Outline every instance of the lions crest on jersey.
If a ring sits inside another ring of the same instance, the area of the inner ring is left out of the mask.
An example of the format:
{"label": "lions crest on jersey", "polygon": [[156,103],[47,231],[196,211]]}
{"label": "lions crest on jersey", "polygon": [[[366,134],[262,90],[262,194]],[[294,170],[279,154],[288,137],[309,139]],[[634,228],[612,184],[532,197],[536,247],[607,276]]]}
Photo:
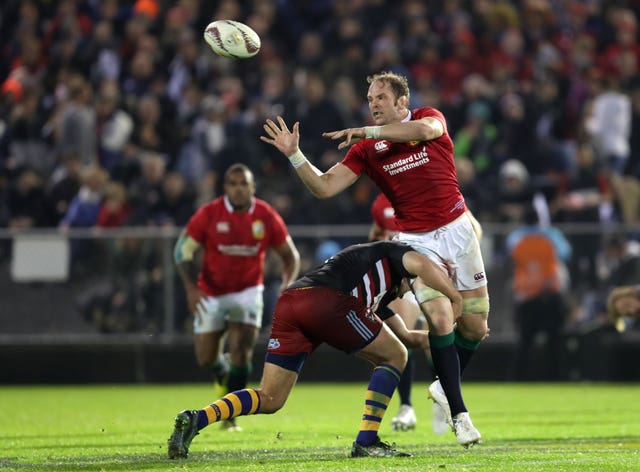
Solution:
{"label": "lions crest on jersey", "polygon": [[263,221],[259,220],[255,220],[252,224],[252,233],[254,238],[257,239],[264,239],[265,235],[265,229]]}

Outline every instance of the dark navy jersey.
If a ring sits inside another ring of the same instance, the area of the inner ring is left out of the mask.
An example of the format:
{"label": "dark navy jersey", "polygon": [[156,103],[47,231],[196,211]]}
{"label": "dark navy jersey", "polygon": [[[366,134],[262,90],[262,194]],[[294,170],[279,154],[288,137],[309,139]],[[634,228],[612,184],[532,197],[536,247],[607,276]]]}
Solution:
{"label": "dark navy jersey", "polygon": [[312,270],[292,284],[289,288],[301,288],[313,286],[323,286],[332,288],[351,295],[357,298],[365,305],[385,318],[389,316],[388,312],[380,310],[396,297],[402,278],[413,277],[404,267],[402,260],[405,253],[413,250],[409,245],[395,241],[378,241],[348,247],[330,258],[322,265]]}

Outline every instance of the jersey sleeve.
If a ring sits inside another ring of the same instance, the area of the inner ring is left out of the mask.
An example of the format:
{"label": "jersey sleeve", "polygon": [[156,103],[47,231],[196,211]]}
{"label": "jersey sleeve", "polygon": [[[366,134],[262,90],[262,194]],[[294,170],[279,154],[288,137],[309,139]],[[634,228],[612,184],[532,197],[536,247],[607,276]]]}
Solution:
{"label": "jersey sleeve", "polygon": [[444,132],[446,134],[448,134],[446,119],[441,111],[435,108],[429,107],[425,107],[412,111],[412,115],[417,119],[428,117],[434,118],[438,120],[443,124]]}
{"label": "jersey sleeve", "polygon": [[191,217],[186,227],[186,233],[197,242],[201,243],[204,241],[206,234],[206,229],[208,221],[207,212],[207,206],[205,205],[197,210],[195,214]]}
{"label": "jersey sleeve", "polygon": [[271,218],[270,246],[276,247],[281,245],[285,242],[288,235],[288,230],[284,221],[277,211],[273,207],[269,206],[266,208],[268,208]]}
{"label": "jersey sleeve", "polygon": [[362,143],[367,140],[364,140],[357,143],[351,147],[344,158],[341,163],[347,167],[358,176],[362,175],[366,170],[364,149]]}

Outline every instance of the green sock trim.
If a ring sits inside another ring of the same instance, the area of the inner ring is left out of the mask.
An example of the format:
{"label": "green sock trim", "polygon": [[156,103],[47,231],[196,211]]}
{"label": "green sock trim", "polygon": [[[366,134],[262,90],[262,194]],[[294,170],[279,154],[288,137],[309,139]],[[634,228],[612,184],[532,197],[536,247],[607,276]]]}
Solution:
{"label": "green sock trim", "polygon": [[465,349],[472,350],[476,350],[481,342],[482,341],[477,341],[468,339],[462,336],[457,329],[454,330],[455,338],[455,344],[460,347]]}
{"label": "green sock trim", "polygon": [[408,356],[408,357],[412,355],[413,349],[411,348],[407,348]]}
{"label": "green sock trim", "polygon": [[455,339],[454,331],[444,335],[436,335],[429,332],[429,339],[431,347],[439,348],[443,348],[453,344]]}

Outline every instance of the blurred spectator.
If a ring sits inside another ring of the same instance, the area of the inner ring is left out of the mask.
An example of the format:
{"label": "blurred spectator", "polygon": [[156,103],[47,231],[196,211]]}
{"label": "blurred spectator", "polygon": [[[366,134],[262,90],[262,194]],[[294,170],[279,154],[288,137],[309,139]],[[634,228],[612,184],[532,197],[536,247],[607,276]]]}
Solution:
{"label": "blurred spectator", "polygon": [[60,154],[71,153],[77,153],[84,165],[95,165],[97,161],[96,128],[96,115],[91,103],[92,95],[92,88],[85,78],[78,74],[70,74],[61,86],[63,90],[59,93],[68,94],[68,100],[62,104],[59,120],[57,124],[56,135],[57,147]]}
{"label": "blurred spectator", "polygon": [[495,199],[496,205],[494,212],[497,222],[506,223],[523,223],[526,210],[533,198],[534,193],[534,189],[530,181],[530,177],[529,173],[523,164],[519,160],[511,159],[503,163],[500,167],[498,177],[498,190]]}
{"label": "blurred spectator", "polygon": [[191,128],[191,134],[183,144],[180,150],[176,168],[187,181],[191,183],[197,182],[209,169],[218,169],[220,154],[227,143],[226,129],[227,125],[225,107],[221,99],[214,95],[207,95],[200,103],[201,112],[195,119]]}
{"label": "blurred spectator", "polygon": [[564,125],[565,121],[564,99],[561,95],[559,83],[550,76],[546,75],[534,81],[532,93],[529,98],[530,102],[528,120],[534,133],[534,139],[531,150],[520,156],[528,171],[534,175],[547,175],[551,173],[557,173],[570,172],[572,164],[566,150],[567,130]]}
{"label": "blurred spectator", "polygon": [[8,227],[13,228],[20,229],[40,227],[44,225],[46,221],[46,205],[43,184],[41,177],[32,169],[26,167],[17,170],[10,182],[7,197]]}
{"label": "blurred spectator", "polygon": [[612,289],[607,299],[607,311],[610,320],[618,332],[624,332],[629,324],[640,316],[640,284],[619,286]]}
{"label": "blurred spectator", "polygon": [[45,178],[53,171],[55,163],[55,154],[51,152],[49,144],[45,139],[43,131],[46,123],[45,111],[41,107],[41,95],[35,90],[30,90],[23,94],[20,100],[14,104],[11,110],[10,120],[8,124],[9,153],[11,167],[29,167]]}
{"label": "blurred spectator", "polygon": [[45,188],[46,193],[48,224],[51,226],[58,226],[61,220],[67,213],[70,203],[77,195],[81,185],[82,173],[82,163],[79,157],[76,153],[71,152],[61,155],[59,159],[59,165],[50,177]]}
{"label": "blurred spectator", "polygon": [[104,198],[100,206],[96,222],[96,226],[101,227],[117,227],[125,225],[132,211],[128,203],[126,187],[120,182],[110,182],[105,186]]}
{"label": "blurred spectator", "polygon": [[101,166],[109,172],[112,177],[119,177],[127,174],[124,168],[131,163],[125,162],[124,155],[125,148],[133,132],[133,121],[130,115],[120,107],[120,95],[117,82],[113,80],[104,80],[100,86],[95,105],[96,114],[98,159]]}
{"label": "blurred spectator", "polygon": [[561,346],[561,333],[569,312],[567,297],[569,286],[568,273],[565,265],[571,254],[571,247],[565,237],[557,228],[540,226],[536,209],[531,205],[526,208],[523,225],[508,235],[506,244],[512,260],[514,273],[513,288],[516,322],[519,336],[513,374],[515,380],[532,380],[538,376],[533,375],[532,362],[535,357],[534,350],[538,335],[545,335],[545,354],[542,374],[544,379],[557,380],[558,362]]}
{"label": "blurred spectator", "polygon": [[188,189],[184,178],[178,172],[170,172],[165,175],[162,184],[159,199],[150,209],[151,217],[153,222],[158,225],[169,226],[173,227],[186,225],[189,219],[195,210],[195,194]]}
{"label": "blurred spectator", "polygon": [[150,153],[143,156],[141,160],[141,175],[129,184],[130,199],[134,209],[131,217],[134,224],[139,225],[155,225],[153,210],[159,202],[161,197],[163,181],[166,173],[166,166],[164,158],[160,155]]}
{"label": "blurred spectator", "polygon": [[335,143],[322,137],[322,132],[344,128],[343,116],[337,107],[327,94],[326,85],[320,74],[311,70],[300,70],[296,77],[299,82],[300,96],[288,113],[295,115],[295,121],[299,121],[301,127],[305,132],[301,138],[301,146],[308,151],[310,156],[321,156],[324,152],[335,149]]}
{"label": "blurred spectator", "polygon": [[108,181],[108,174],[102,169],[96,166],[89,166],[83,170],[81,178],[81,186],[77,194],[71,202],[64,216],[60,222],[60,227],[91,227],[96,224],[102,201],[105,187]]}
{"label": "blurred spectator", "polygon": [[149,94],[141,97],[137,104],[135,119],[135,127],[130,142],[133,153],[139,157],[146,152],[151,152],[166,156],[167,162],[173,162],[177,153],[176,143],[174,131],[168,128],[169,122],[163,119],[161,104],[159,99],[154,95]]}
{"label": "blurred spectator", "polygon": [[[597,163],[591,143],[586,142],[580,144],[576,151],[576,169],[574,173],[561,177],[558,187],[558,194],[553,204],[554,221],[561,223],[606,223],[611,221],[612,217],[611,201],[612,195],[609,180]],[[576,280],[575,289],[582,285],[588,288],[593,288],[597,280],[595,268],[595,258],[600,246],[600,235],[596,231],[583,233],[578,232],[570,236],[573,252],[570,270]]]}
{"label": "blurred spectator", "polygon": [[457,156],[465,156],[472,161],[477,175],[484,177],[492,173],[495,175],[499,165],[494,159],[493,147],[497,138],[497,130],[491,121],[491,111],[488,105],[480,101],[469,104],[466,114],[466,120],[463,126],[453,135],[455,148]]}
{"label": "blurred spectator", "polygon": [[[121,72],[122,64],[122,60],[118,52],[118,41],[113,22],[106,19],[103,19],[96,24],[93,35],[89,40],[87,47],[87,53],[91,66],[90,73],[90,77],[93,83],[99,83],[105,80],[118,80]],[[100,2],[103,4],[115,3],[114,2]]]}
{"label": "blurred spectator", "polygon": [[[77,194],[70,203],[67,211],[59,223],[60,228],[93,228],[97,223],[105,188],[108,181],[108,173],[97,166],[88,166],[82,171],[81,186]],[[72,239],[70,245],[70,252],[71,272],[76,276],[81,276],[93,272],[102,259],[104,252],[98,249],[102,246],[103,241],[80,237]]]}
{"label": "blurred spectator", "polygon": [[619,81],[614,77],[610,76],[602,80],[603,88],[595,96],[588,110],[585,123],[585,128],[591,138],[599,158],[603,163],[608,171],[613,174],[622,174],[626,167],[630,151],[630,141],[632,110],[630,97],[621,91]]}
{"label": "blurred spectator", "polygon": [[460,188],[464,197],[467,208],[481,220],[487,218],[489,213],[493,211],[492,204],[491,189],[478,179],[476,177],[475,169],[472,162],[464,156],[457,156],[455,159],[456,171]]}

